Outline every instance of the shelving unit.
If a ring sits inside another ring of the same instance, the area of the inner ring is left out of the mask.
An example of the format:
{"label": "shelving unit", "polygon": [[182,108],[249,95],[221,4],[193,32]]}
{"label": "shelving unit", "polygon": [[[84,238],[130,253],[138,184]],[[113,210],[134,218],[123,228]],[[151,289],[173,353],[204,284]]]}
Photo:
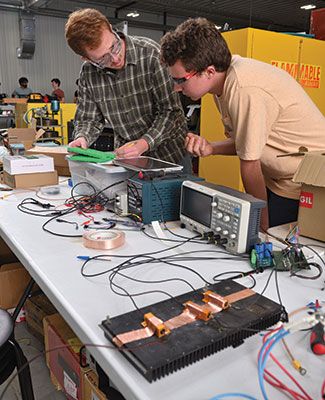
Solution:
{"label": "shelving unit", "polygon": [[50,111],[48,106],[46,114],[39,113],[36,109],[32,111],[32,117],[36,119],[36,129],[44,129],[45,131],[44,135],[37,141],[40,142],[52,141],[58,140],[60,144],[63,144],[64,139],[63,126],[63,119],[61,107],[57,112]]}
{"label": "shelving unit", "polygon": [[[68,144],[68,122],[74,119],[76,108],[76,103],[60,103],[60,114],[59,119],[58,126],[50,126],[49,128],[53,130],[59,130],[59,136],[63,135],[63,138],[58,139],[59,142],[64,145]],[[36,126],[32,126],[32,124],[27,124],[23,119],[23,115],[27,112],[32,112],[31,110],[34,108],[39,108],[47,106],[48,112],[51,118],[51,108],[49,103],[27,103],[25,104],[16,104],[15,111],[15,117],[16,127],[21,128],[26,128],[28,127],[37,128]],[[42,125],[43,129],[47,125],[43,122],[36,125]]]}

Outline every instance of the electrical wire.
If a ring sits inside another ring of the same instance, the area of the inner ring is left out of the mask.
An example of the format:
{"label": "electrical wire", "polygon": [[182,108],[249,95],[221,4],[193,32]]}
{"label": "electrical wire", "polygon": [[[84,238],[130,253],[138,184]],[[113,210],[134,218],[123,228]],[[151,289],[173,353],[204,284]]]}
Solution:
{"label": "electrical wire", "polygon": [[[0,400],[5,400],[5,394],[12,383],[23,370],[29,366],[35,361],[39,358],[51,352],[72,347],[71,344],[57,346],[46,350],[39,351],[41,352],[30,359],[24,364],[14,373],[8,379],[4,388],[0,396]],[[158,339],[153,341],[139,344],[132,346],[128,346],[128,348],[122,347],[112,346],[100,344],[87,343],[82,346],[84,348],[89,348],[94,347],[99,348],[103,348],[123,353],[124,352],[128,352],[145,347],[151,346],[161,342]],[[165,344],[168,340],[168,338],[165,338]]]}
{"label": "electrical wire", "polygon": [[[229,280],[240,279],[246,277],[247,277],[252,280],[253,283],[252,284],[248,289],[253,289],[256,285],[256,280],[252,274],[248,274],[246,275],[243,271],[239,271],[235,270],[236,271],[229,271],[218,274],[213,277],[213,280],[217,282],[220,282]],[[229,274],[237,274],[237,275],[229,277],[225,279],[217,279],[221,276],[227,275]]]}
{"label": "electrical wire", "polygon": [[315,275],[310,276],[304,275],[303,275],[292,270],[291,269],[290,275],[301,279],[311,280],[315,280],[321,277],[322,273],[323,273],[323,269],[319,264],[312,262],[311,262],[306,265],[311,266],[317,269],[318,271],[319,272]]}
{"label": "electrical wire", "polygon": [[[312,398],[310,397],[299,383],[287,370],[277,359],[270,351],[269,355],[272,359],[290,379],[299,389],[303,394],[301,394],[291,389],[283,383],[277,378],[265,369],[264,372],[264,377],[267,382],[278,389],[285,392],[289,393],[294,399],[301,400],[312,400]],[[269,349],[273,339],[276,335],[269,337],[276,331],[274,331],[265,335],[263,339],[264,344],[262,348],[259,353],[258,359],[263,358],[263,347],[267,350]],[[265,346],[266,342],[268,342],[270,346]],[[284,337],[282,337],[281,341],[284,341]],[[289,314],[293,316],[293,313]]]}
{"label": "electrical wire", "polygon": [[282,327],[275,335],[268,339],[267,340],[263,345],[258,358],[258,376],[260,387],[264,400],[268,400],[268,397],[266,393],[264,382],[264,371],[266,363],[268,359],[268,357],[272,349],[281,339],[281,338],[286,336],[289,332],[285,331]]}
{"label": "electrical wire", "polygon": [[233,392],[235,393],[226,393],[217,395],[210,399],[211,400],[220,400],[231,397],[231,398],[235,397],[240,398],[251,400],[257,400],[256,398],[250,395],[246,395],[248,394]]}
{"label": "electrical wire", "polygon": [[[107,255],[98,255],[85,260],[81,268],[81,274],[85,277],[92,277],[109,274],[109,281],[111,289],[115,294],[121,294],[115,290],[115,277],[123,270],[136,267],[137,266],[149,264],[162,263],[187,270],[199,277],[205,284],[210,285],[211,283],[195,270],[185,265],[179,264],[180,261],[190,261],[218,259],[223,259],[230,260],[234,259],[239,261],[242,257],[229,257],[225,258],[213,257],[183,257],[193,253],[189,251],[177,254],[174,254],[157,258],[153,256],[176,248],[187,242],[192,242],[192,238],[189,239],[167,249],[160,250],[156,252],[146,253],[126,256],[113,254],[109,257],[126,258],[128,259],[118,265],[100,272],[90,274],[85,272],[86,265],[92,261],[101,259],[107,260]],[[199,250],[195,253],[207,253],[209,252],[214,253],[229,254],[223,251],[211,250]],[[131,277],[124,274],[123,275],[125,279],[136,280]],[[152,284],[152,281],[143,280],[144,283]],[[137,296],[145,293],[143,292],[131,294]],[[120,285],[117,287],[122,290]],[[126,292],[123,289],[124,296]],[[156,283],[161,283],[161,281]]]}

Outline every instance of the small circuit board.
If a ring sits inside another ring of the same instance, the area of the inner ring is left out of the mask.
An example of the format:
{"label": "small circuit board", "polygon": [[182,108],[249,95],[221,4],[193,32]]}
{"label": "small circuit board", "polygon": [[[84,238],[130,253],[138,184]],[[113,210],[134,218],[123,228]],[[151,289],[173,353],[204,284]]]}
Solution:
{"label": "small circuit board", "polygon": [[278,271],[293,271],[295,272],[302,269],[310,269],[309,264],[306,258],[301,249],[296,249],[295,247],[291,247],[280,251],[274,251],[273,254],[274,263]]}
{"label": "small circuit board", "polygon": [[271,267],[275,267],[279,271],[291,271],[295,272],[304,269],[310,269],[309,264],[302,250],[299,246],[295,245],[289,246],[283,250],[275,251],[274,252],[272,243],[268,242],[263,242],[255,245],[251,252],[250,260],[251,266],[255,269],[262,269]]}

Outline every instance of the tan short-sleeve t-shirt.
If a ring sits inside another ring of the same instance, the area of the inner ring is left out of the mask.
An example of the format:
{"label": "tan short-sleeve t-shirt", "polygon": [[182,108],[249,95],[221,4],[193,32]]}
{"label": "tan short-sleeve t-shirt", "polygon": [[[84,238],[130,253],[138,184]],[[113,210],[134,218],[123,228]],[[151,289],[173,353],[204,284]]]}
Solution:
{"label": "tan short-sleeve t-shirt", "polygon": [[226,130],[235,141],[236,149],[239,158],[243,160],[260,160],[266,185],[273,192],[281,196],[298,200],[300,191],[300,185],[293,183],[291,179],[301,161],[301,157],[276,157],[279,155],[298,151],[300,146],[305,146],[310,151],[325,150],[325,118],[301,86],[286,72],[274,66],[252,59],[233,56],[232,61],[227,73],[222,95],[216,98],[216,103],[222,116],[222,120]]}

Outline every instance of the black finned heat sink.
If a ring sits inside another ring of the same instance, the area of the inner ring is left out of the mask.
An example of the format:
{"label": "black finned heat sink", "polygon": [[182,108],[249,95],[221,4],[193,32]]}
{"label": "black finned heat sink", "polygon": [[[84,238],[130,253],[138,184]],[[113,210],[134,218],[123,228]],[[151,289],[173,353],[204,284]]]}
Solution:
{"label": "black finned heat sink", "polygon": [[[126,344],[124,348],[129,350],[122,353],[149,382],[155,381],[173,372],[230,346],[236,347],[242,344],[246,338],[275,324],[280,320],[282,313],[282,306],[257,293],[249,297],[238,301],[232,304],[230,308],[214,315],[212,319],[206,322],[199,320],[171,331],[169,335],[159,339],[155,336]],[[182,304],[190,300],[203,305],[203,290],[197,290],[178,296],[174,299],[164,301],[142,308],[141,312],[134,311],[103,321],[101,325],[106,337],[110,340],[118,334],[142,328],[141,324],[144,314],[151,312],[157,317],[164,321],[178,315],[183,311]],[[224,297],[247,288],[231,280],[227,280],[209,286],[206,290],[211,290]]]}

